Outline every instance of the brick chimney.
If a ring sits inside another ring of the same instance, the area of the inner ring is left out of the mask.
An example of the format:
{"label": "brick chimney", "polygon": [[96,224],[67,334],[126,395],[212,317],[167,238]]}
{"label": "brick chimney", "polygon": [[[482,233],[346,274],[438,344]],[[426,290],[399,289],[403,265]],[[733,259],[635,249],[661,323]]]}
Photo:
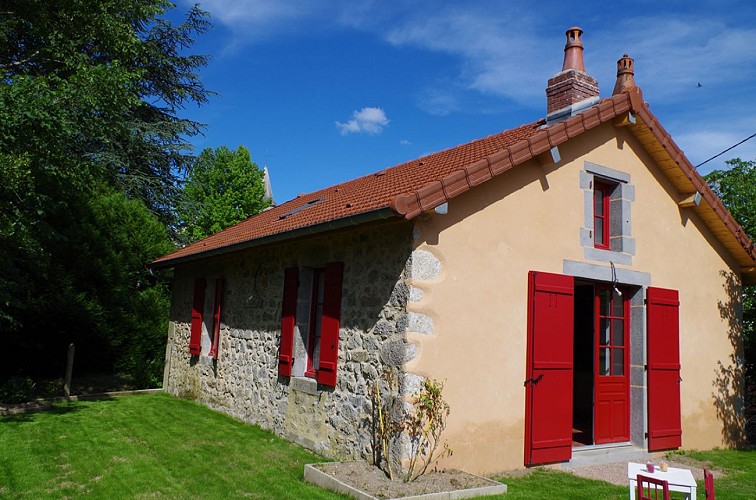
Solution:
{"label": "brick chimney", "polygon": [[616,95],[636,86],[634,80],[634,60],[627,55],[629,54],[624,54],[617,62],[617,78],[612,95]]}
{"label": "brick chimney", "polygon": [[564,51],[564,60],[562,70],[548,81],[548,85],[546,89],[547,101],[547,122],[552,123],[564,120],[599,101],[599,90],[597,80],[585,72],[583,56],[582,29],[578,27],[572,27],[566,31],[567,40]]}

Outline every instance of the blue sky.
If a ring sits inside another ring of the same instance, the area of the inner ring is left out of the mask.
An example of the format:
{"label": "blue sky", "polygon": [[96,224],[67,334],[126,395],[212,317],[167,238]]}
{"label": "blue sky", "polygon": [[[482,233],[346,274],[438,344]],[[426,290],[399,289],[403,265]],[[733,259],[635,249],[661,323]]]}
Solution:
{"label": "blue sky", "polygon": [[[756,1],[739,0],[571,2],[551,0],[513,1],[207,0],[200,5],[212,14],[213,29],[199,39],[191,52],[211,55],[212,59],[201,75],[208,89],[219,93],[201,108],[189,107],[180,114],[208,125],[204,136],[191,139],[198,152],[205,147],[245,145],[258,165],[268,164],[276,203],[281,203],[302,194],[544,117],[546,81],[561,69],[566,29],[574,25],[583,27],[586,71],[598,79],[602,98],[612,94],[618,60],[625,52],[635,59],[635,78],[652,110],[695,165],[756,132]],[[756,159],[756,137],[700,169],[702,174],[724,166],[725,158]],[[179,0],[180,10],[192,3]]]}

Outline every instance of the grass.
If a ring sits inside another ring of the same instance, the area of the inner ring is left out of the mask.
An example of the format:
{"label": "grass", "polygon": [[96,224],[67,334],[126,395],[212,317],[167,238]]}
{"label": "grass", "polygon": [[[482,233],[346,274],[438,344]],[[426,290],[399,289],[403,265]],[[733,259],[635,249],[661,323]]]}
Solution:
{"label": "grass", "polygon": [[[531,499],[581,499],[585,498],[606,499],[628,499],[628,486],[616,486],[600,481],[581,478],[568,473],[544,469],[536,469],[532,473],[519,477],[497,478],[508,485],[508,494],[499,498],[508,500]],[[705,452],[689,451],[670,454],[670,460],[675,460],[675,455],[682,455],[710,464],[713,469],[723,470],[726,476],[715,479],[715,490],[717,497],[730,500],[752,500],[756,491],[756,451],[734,450],[714,450]],[[697,498],[703,500],[705,496],[703,483],[698,481]],[[679,492],[671,492],[672,499],[683,498]]]}
{"label": "grass", "polygon": [[[266,431],[243,423],[194,403],[162,394],[123,397],[97,401],[84,401],[58,406],[49,411],[0,418],[0,498],[53,498],[86,496],[94,498],[151,497],[184,498],[298,498],[319,499],[344,498],[303,482],[303,465],[323,459]],[[548,469],[536,469],[524,476],[499,478],[508,485],[508,494],[497,497],[505,500],[594,498],[599,499],[627,499],[627,486],[617,486]],[[756,451],[715,450],[708,452],[684,452],[686,456],[712,464],[712,468],[724,470],[727,475],[716,480],[717,497],[731,499],[751,499],[756,488]],[[703,484],[699,484],[698,499],[704,499]]]}
{"label": "grass", "polygon": [[[681,455],[688,456],[697,460],[711,464],[713,468],[723,470],[726,475],[715,479],[715,491],[717,498],[737,500],[752,500],[756,494],[756,450],[714,450],[712,451],[690,451],[680,452]],[[698,482],[698,498],[703,498],[703,484]],[[670,454],[673,461],[675,454]]]}
{"label": "grass", "polygon": [[50,411],[0,418],[0,497],[21,498],[52,498],[90,496],[94,498],[153,497],[184,498],[343,498],[303,482],[303,464],[324,460],[255,426],[245,424],[196,404],[163,394],[122,397],[108,400],[80,402],[59,406]]}
{"label": "grass", "polygon": [[496,478],[508,485],[508,493],[499,497],[508,500],[535,499],[617,499],[628,500],[628,488],[614,485],[601,481],[586,479],[568,473],[544,469],[537,469],[528,474],[520,477],[514,477]]}

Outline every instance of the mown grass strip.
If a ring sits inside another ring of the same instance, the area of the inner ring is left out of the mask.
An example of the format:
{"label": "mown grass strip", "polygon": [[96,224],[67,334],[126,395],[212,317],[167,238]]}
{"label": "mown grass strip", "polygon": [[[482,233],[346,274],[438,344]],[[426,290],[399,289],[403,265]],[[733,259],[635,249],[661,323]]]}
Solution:
{"label": "mown grass strip", "polygon": [[[53,498],[87,496],[102,498],[140,497],[145,496],[177,498],[290,498],[326,499],[343,498],[303,482],[303,465],[324,459],[255,426],[245,424],[200,405],[164,394],[128,396],[96,401],[82,401],[60,405],[43,412],[0,417],[0,497],[19,498]],[[537,469],[523,476],[498,478],[508,485],[508,494],[496,497],[506,500],[591,498],[626,499],[628,488],[546,469]],[[684,452],[693,458],[709,463],[728,474],[716,480],[717,497],[731,499],[751,499],[756,488],[756,451],[716,450],[707,452]],[[703,499],[703,484],[699,484],[698,497]]]}
{"label": "mown grass strip", "polygon": [[101,497],[161,496],[175,498],[342,498],[303,482],[303,465],[323,459],[254,426],[245,424],[196,404],[163,394],[120,397],[108,400],[75,402],[69,405],[60,405],[49,411],[0,418],[0,496],[19,498],[55,498],[86,495]]}

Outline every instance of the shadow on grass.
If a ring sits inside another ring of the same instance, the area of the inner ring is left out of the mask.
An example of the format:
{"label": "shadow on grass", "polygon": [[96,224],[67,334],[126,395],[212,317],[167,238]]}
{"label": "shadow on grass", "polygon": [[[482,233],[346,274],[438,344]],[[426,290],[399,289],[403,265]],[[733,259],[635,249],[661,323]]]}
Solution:
{"label": "shadow on grass", "polygon": [[115,397],[109,394],[97,394],[91,395],[79,396],[69,402],[56,400],[32,404],[14,405],[8,408],[0,409],[3,413],[0,416],[0,423],[25,422],[33,421],[36,414],[42,413],[56,415],[68,414],[87,408],[78,403],[86,402],[113,401]]}
{"label": "shadow on grass", "polygon": [[62,414],[66,414],[78,411],[81,409],[79,405],[73,404],[59,405],[52,405],[36,407],[33,409],[25,409],[17,413],[13,413],[0,417],[0,423],[25,422],[30,422],[34,420],[37,414],[42,413],[57,415]]}

